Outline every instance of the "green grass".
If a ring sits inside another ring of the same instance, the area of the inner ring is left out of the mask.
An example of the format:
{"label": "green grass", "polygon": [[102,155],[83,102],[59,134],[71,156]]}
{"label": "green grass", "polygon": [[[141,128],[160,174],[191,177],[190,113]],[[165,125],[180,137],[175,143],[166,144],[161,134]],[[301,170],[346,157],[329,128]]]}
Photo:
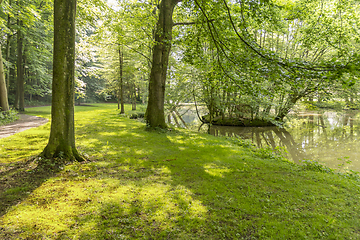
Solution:
{"label": "green grass", "polygon": [[[90,162],[66,164],[57,170],[44,169],[28,156],[40,153],[47,143],[50,123],[0,140],[0,239],[193,239],[360,239],[359,183],[357,178],[351,179],[332,173],[314,170],[319,168],[298,166],[283,160],[268,150],[256,150],[245,142],[196,133],[185,130],[175,130],[164,132],[146,130],[144,123],[119,115],[115,104],[98,104],[87,107],[76,107],[76,139],[79,150],[89,156]],[[31,108],[28,113],[49,118],[50,107]],[[132,114],[127,105],[127,115]]]}

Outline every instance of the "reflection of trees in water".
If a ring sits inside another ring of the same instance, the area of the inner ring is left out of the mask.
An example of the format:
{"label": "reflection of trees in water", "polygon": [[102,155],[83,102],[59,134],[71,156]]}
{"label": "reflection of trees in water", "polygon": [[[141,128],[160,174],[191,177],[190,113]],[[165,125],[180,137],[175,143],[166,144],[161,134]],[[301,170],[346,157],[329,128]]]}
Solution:
{"label": "reflection of trees in water", "polygon": [[339,159],[344,159],[350,155],[353,160],[357,160],[357,154],[355,150],[359,147],[356,142],[357,135],[357,122],[354,120],[358,112],[353,111],[345,113],[327,112],[321,114],[305,114],[298,116],[297,121],[302,121],[301,127],[294,127],[289,129],[289,132],[293,135],[296,142],[300,144],[303,150],[309,158],[309,159],[318,160],[333,168],[337,168],[339,164]]}
{"label": "reflection of trees in water", "polygon": [[281,143],[285,145],[287,150],[290,154],[294,162],[299,163],[299,161],[304,159],[305,157],[306,159],[305,154],[301,148],[299,149],[298,145],[295,141],[291,134],[283,128],[276,128],[278,129],[274,129],[274,131],[277,136],[281,141]]}
{"label": "reflection of trees in water", "polygon": [[[197,115],[196,110],[193,105],[189,104],[190,105],[180,105],[176,107],[169,108],[167,112],[168,112],[167,117],[167,123],[169,123],[175,125],[180,128],[188,128],[189,125],[193,125],[196,124],[196,125],[200,122]],[[200,106],[198,108],[200,116],[205,114],[204,108]]]}
{"label": "reflection of trees in water", "polygon": [[290,154],[294,162],[299,162],[299,160],[304,159],[305,155],[303,151],[299,149],[298,144],[294,140],[292,136],[287,130],[283,128],[273,127],[238,127],[216,126],[211,126],[210,130],[210,134],[217,136],[242,137],[242,138],[251,140],[256,146],[261,147],[269,146],[275,150],[278,147],[285,147]]}
{"label": "reflection of trees in water", "polygon": [[315,114],[301,115],[297,118],[303,121],[303,128],[292,128],[291,133],[296,136],[302,135],[300,139],[303,146],[321,144],[321,142],[325,142],[334,141],[340,143],[339,139],[352,139],[354,136],[354,120],[357,112],[352,111],[344,114],[340,113],[331,112],[322,114]]}
{"label": "reflection of trees in water", "polygon": [[322,162],[333,168],[337,168],[340,163],[339,159],[343,161],[349,157],[353,162],[350,168],[359,171],[360,169],[360,155],[357,151],[360,146],[359,138],[360,134],[360,130],[356,116],[359,112],[352,111],[346,113],[326,112],[322,114],[314,113],[304,113],[298,116],[291,121],[292,127],[287,129],[274,127],[240,127],[218,126],[211,126],[210,131],[211,135],[220,136],[239,137],[251,140],[256,146],[261,147],[269,146],[274,149],[279,148],[285,148],[289,153],[294,162],[298,162],[304,159],[310,159]]}

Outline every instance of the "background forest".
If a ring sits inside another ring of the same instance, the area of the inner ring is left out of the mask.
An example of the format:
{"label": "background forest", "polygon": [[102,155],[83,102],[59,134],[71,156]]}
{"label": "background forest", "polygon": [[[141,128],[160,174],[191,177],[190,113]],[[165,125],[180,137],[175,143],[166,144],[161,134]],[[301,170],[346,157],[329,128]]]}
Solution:
{"label": "background forest", "polygon": [[[184,129],[169,129],[165,121],[166,113],[179,114],[180,106],[201,104],[208,114],[202,121],[229,121],[240,118],[278,124],[299,101],[324,106],[332,100],[347,108],[358,108],[359,22],[359,5],[357,1],[333,0],[117,0],[106,1],[94,0],[0,0],[0,108],[0,117],[23,111],[27,105],[51,105],[28,109],[26,113],[51,120],[45,125],[18,133],[0,140],[0,239],[360,239],[359,184],[360,175],[356,167],[340,172],[320,164],[314,156],[324,157],[324,152],[337,158],[336,149],[355,152],[353,160],[342,151],[336,162],[343,170],[354,160],[358,162],[359,128],[355,121],[358,113],[352,112],[340,118],[333,112],[328,119],[319,114],[303,115],[294,121],[293,128],[300,133],[294,137],[285,128],[274,128],[274,132],[249,132],[260,147],[262,141],[268,141],[272,148],[256,148],[249,140],[228,137],[217,137]],[[133,113],[137,103],[144,103],[146,123],[129,119],[119,113]],[[296,165],[284,158],[280,152],[285,145],[295,149]],[[222,130],[213,128],[214,135],[222,135]],[[118,102],[113,104],[97,104],[93,102]]]}
{"label": "background forest", "polygon": [[[319,102],[333,98],[343,101],[351,108],[357,108],[357,73],[359,57],[359,22],[358,3],[354,1],[335,0],[297,1],[290,0],[232,1],[173,1],[176,7],[169,19],[172,27],[170,42],[171,51],[165,72],[166,93],[164,101],[166,110],[174,110],[180,103],[197,101],[205,104],[211,119],[245,115],[254,118],[282,120],[297,101],[305,99],[311,101],[315,99]],[[122,109],[124,103],[144,103],[148,102],[150,73],[153,66],[153,54],[161,7],[158,1],[78,1],[76,27],[76,104],[117,100]],[[1,97],[7,96],[9,106],[23,112],[26,105],[51,104],[53,21],[53,1],[21,0],[6,0],[1,3],[0,24],[2,30],[0,39],[4,72],[1,88]],[[6,103],[1,102],[2,110],[7,110]]]}

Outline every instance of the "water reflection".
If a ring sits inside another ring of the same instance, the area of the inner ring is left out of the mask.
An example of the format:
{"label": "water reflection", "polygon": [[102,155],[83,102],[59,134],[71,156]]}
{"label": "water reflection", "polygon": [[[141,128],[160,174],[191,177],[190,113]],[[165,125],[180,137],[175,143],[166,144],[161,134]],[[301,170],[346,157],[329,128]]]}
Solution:
{"label": "water reflection", "polygon": [[341,170],[341,171],[348,170],[360,171],[360,155],[358,151],[360,148],[358,111],[340,112],[302,112],[296,115],[292,116],[286,128],[269,127],[253,128],[218,126],[211,126],[210,133],[216,136],[221,135],[239,137],[250,140],[259,147],[269,146],[274,149],[280,147],[286,149],[290,159],[297,163],[301,160],[306,159],[310,159],[318,161],[329,167]]}
{"label": "water reflection", "polygon": [[180,108],[168,112],[167,119],[167,123],[169,123],[178,127],[183,128],[187,128],[190,126],[197,126],[201,125],[201,121],[199,119],[198,115],[201,116],[207,114],[206,108],[202,106],[197,106],[197,110],[196,108],[193,104],[185,105]]}

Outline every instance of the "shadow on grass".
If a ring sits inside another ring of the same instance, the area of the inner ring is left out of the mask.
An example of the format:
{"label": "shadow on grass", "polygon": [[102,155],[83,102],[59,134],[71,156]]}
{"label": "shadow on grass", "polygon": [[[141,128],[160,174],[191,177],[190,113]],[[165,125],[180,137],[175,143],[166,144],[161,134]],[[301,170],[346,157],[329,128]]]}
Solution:
{"label": "shadow on grass", "polygon": [[[44,191],[32,194],[24,204],[28,211],[21,220],[17,217],[25,211],[21,208],[10,217],[9,224],[18,224],[17,228],[25,232],[29,239],[215,239],[276,239],[276,235],[289,239],[318,238],[318,233],[326,231],[331,235],[335,228],[323,222],[323,213],[313,213],[317,209],[333,206],[324,201],[324,197],[331,199],[342,198],[341,194],[329,197],[332,187],[327,184],[322,188],[312,188],[315,177],[313,174],[303,176],[301,171],[290,174],[291,168],[285,163],[275,163],[268,157],[257,157],[248,149],[237,148],[229,143],[223,144],[221,140],[187,132],[168,132],[164,133],[144,131],[144,125],[120,119],[117,115],[103,115],[94,117],[95,121],[86,119],[78,125],[77,139],[81,149],[92,156],[92,162],[69,165],[57,175],[56,181],[44,185]],[[26,181],[37,181],[33,188],[25,191],[25,197],[45,180],[55,174],[42,172],[38,179],[26,170],[26,166],[20,166],[16,169],[7,171],[4,177],[25,179],[18,182],[19,187],[27,187]],[[346,216],[356,213],[356,203],[353,208],[347,208],[345,214],[340,204],[324,211],[329,213],[340,212]],[[62,227],[52,233],[46,229],[52,229],[48,222],[54,222]],[[35,224],[43,223],[43,229],[38,228]],[[359,225],[356,221],[353,225],[357,230]],[[340,239],[330,235],[327,239]],[[41,216],[34,217],[38,212],[42,212]],[[42,203],[42,207],[37,206],[38,201]],[[44,201],[47,196],[50,200]]]}
{"label": "shadow on grass", "polygon": [[[248,186],[252,186],[253,191],[262,191],[261,184],[250,181],[255,169],[241,169],[241,177],[236,171],[243,161],[226,147],[221,146],[220,140],[212,140],[195,134],[176,132],[168,132],[144,131],[144,125],[119,119],[116,114],[110,115],[103,114],[90,121],[78,122],[77,141],[81,150],[93,157],[93,162],[71,166],[58,174],[56,184],[52,186],[57,194],[56,198],[59,204],[47,202],[43,208],[36,206],[38,200],[42,202],[48,197],[55,201],[54,195],[44,195],[30,196],[25,205],[35,206],[27,212],[31,216],[40,211],[52,214],[49,209],[57,209],[59,213],[69,206],[76,206],[76,210],[68,209],[65,222],[60,222],[65,226],[54,235],[47,235],[52,239],[61,239],[77,237],[81,239],[117,239],[121,238],[140,239],[218,239],[225,238],[232,239],[251,236],[256,236],[258,230],[252,224],[259,217],[260,207],[246,206],[239,206],[239,202],[250,203],[249,198],[257,201],[250,191]],[[2,216],[9,207],[15,205],[24,199],[45,180],[54,176],[56,172],[33,171],[38,168],[30,162],[3,175],[12,181],[15,189],[11,191],[20,193],[18,198],[9,200],[9,196],[17,196],[6,191],[1,191],[0,200],[5,199],[10,206],[5,206]],[[35,233],[46,235],[32,224],[39,219],[24,221],[21,230],[30,232],[28,236],[35,238]],[[236,158],[236,163],[229,161],[232,157]],[[7,232],[11,234],[12,230],[8,228]],[[13,218],[14,223],[19,220]]]}
{"label": "shadow on grass", "polygon": [[[213,143],[209,145],[200,143],[202,138],[196,135],[197,143],[193,143],[189,135],[176,132],[161,133],[154,131],[144,131],[144,127],[133,126],[131,131],[123,131],[119,126],[116,135],[111,129],[116,125],[113,121],[99,123],[93,124],[87,124],[87,131],[91,131],[91,148],[100,149],[106,166],[101,168],[97,167],[98,173],[96,179],[110,179],[117,182],[111,186],[103,186],[112,190],[108,194],[113,199],[101,202],[101,206],[98,211],[81,216],[75,220],[77,225],[81,239],[114,239],[125,238],[136,239],[140,238],[153,239],[206,239],[215,232],[219,234],[212,239],[222,236],[229,238],[244,237],[255,235],[257,230],[252,226],[252,222],[259,209],[243,210],[236,203],[247,194],[251,181],[237,181],[240,177],[234,173],[236,170],[234,165],[222,163],[222,158],[228,158],[233,154],[227,149]],[[95,226],[91,231],[81,231],[89,226]],[[117,191],[124,193],[117,195]],[[88,175],[93,171],[89,169]],[[245,171],[243,175],[249,174]]]}
{"label": "shadow on grass", "polygon": [[11,164],[1,164],[1,166],[4,170],[0,173],[0,217],[6,214],[11,207],[16,205],[21,202],[28,197],[29,193],[30,194],[44,182],[48,179],[56,175],[57,172],[59,172],[60,166],[52,167],[44,165],[38,164],[34,157],[24,162],[19,162]]}

